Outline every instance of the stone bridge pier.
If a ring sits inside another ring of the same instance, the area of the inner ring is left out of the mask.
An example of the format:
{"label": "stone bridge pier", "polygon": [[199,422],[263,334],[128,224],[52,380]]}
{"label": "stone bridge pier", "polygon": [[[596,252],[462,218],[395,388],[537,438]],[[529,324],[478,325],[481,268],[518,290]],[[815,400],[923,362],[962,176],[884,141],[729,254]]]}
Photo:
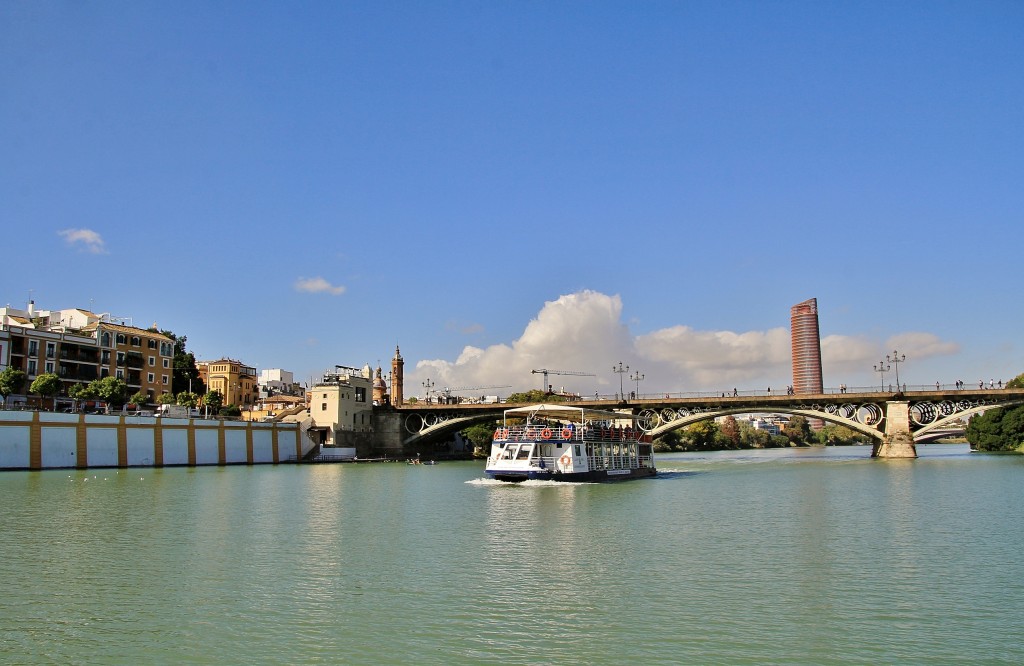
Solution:
{"label": "stone bridge pier", "polygon": [[911,432],[910,401],[887,401],[884,434],[881,441],[877,441],[873,444],[872,457],[887,458],[916,458],[917,454],[913,436]]}

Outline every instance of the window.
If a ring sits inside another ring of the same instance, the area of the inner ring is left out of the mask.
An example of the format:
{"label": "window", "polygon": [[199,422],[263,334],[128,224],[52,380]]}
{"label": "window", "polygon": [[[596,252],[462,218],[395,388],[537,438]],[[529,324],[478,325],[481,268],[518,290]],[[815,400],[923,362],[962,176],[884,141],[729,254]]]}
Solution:
{"label": "window", "polygon": [[158,349],[157,348],[157,341],[153,339],[149,339],[147,342],[148,344],[148,348],[152,350]]}
{"label": "window", "polygon": [[48,360],[45,364],[45,372],[48,373],[53,373],[54,371],[54,363]]}
{"label": "window", "polygon": [[104,332],[101,337],[101,346],[107,347],[111,346],[111,337],[109,332]]}
{"label": "window", "polygon": [[167,385],[168,383],[168,375],[162,375],[162,384]]}
{"label": "window", "polygon": [[117,364],[122,366],[125,362],[125,353],[123,352],[117,352],[116,356]]}
{"label": "window", "polygon": [[46,357],[51,359],[55,357],[55,344],[51,342],[46,342]]}
{"label": "window", "polygon": [[155,358],[154,356],[150,356],[148,360],[149,360],[149,365],[150,367],[154,367],[155,365]]}
{"label": "window", "polygon": [[141,345],[141,339],[137,336],[133,336],[131,340],[131,345],[135,347],[140,347]]}
{"label": "window", "polygon": [[30,359],[27,363],[27,374],[30,376],[35,376],[37,368],[37,363],[35,359]]}
{"label": "window", "polygon": [[321,406],[322,411],[326,411],[327,409],[327,403],[322,403],[322,408]]}
{"label": "window", "polygon": [[147,376],[147,382],[149,383],[153,383],[155,379],[155,377],[154,373],[148,373]]}
{"label": "window", "polygon": [[101,356],[101,363],[106,364],[110,364],[110,354],[109,350],[103,350]]}
{"label": "window", "polygon": [[124,380],[124,371],[121,369],[117,369],[116,372],[116,378]]}
{"label": "window", "polygon": [[29,340],[29,350],[28,354],[31,356],[38,356],[38,341],[34,340]]}
{"label": "window", "polygon": [[125,344],[127,340],[126,336],[122,333],[118,333],[116,336],[116,340],[117,344]]}
{"label": "window", "polygon": [[165,369],[170,367],[170,363],[169,359],[165,358],[164,360],[163,358],[163,368],[165,368]]}

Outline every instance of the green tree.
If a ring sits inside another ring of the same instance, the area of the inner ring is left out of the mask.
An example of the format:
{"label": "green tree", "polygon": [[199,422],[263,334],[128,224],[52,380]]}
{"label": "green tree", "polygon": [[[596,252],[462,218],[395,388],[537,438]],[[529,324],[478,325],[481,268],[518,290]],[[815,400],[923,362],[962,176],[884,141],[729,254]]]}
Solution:
{"label": "green tree", "polygon": [[486,455],[490,451],[490,446],[493,440],[494,431],[498,424],[497,420],[473,425],[468,427],[461,431],[462,436],[466,439],[471,442],[474,448],[474,453]]}
{"label": "green tree", "polygon": [[128,388],[125,382],[121,379],[114,376],[108,376],[101,379],[94,380],[91,385],[97,397],[108,403],[108,412],[110,406],[120,407],[125,404],[128,394]]}
{"label": "green tree", "polygon": [[238,406],[231,404],[222,407],[219,411],[219,415],[229,417],[239,417],[241,414],[241,410]]}
{"label": "green tree", "polygon": [[175,396],[170,393],[166,392],[156,397],[156,403],[160,405],[167,404],[175,404]]}
{"label": "green tree", "polygon": [[663,453],[675,451],[680,451],[684,450],[684,441],[680,430],[671,430],[657,437],[653,443],[653,450],[657,453]]}
{"label": "green tree", "polygon": [[507,403],[553,403],[564,402],[568,399],[564,396],[552,394],[548,394],[538,389],[532,389],[525,392],[512,393],[506,400]]}
{"label": "green tree", "polygon": [[187,335],[179,336],[168,330],[162,330],[161,334],[171,339],[174,345],[173,370],[171,392],[176,395],[182,392],[191,392],[201,396],[206,393],[206,387],[199,375],[194,354],[187,351]]}
{"label": "green tree", "polygon": [[204,396],[203,404],[209,408],[212,412],[216,413],[223,405],[223,396],[217,389],[209,392]]}
{"label": "green tree", "polygon": [[701,451],[716,450],[720,443],[717,437],[719,430],[717,425],[711,420],[705,420],[693,424],[687,427],[685,431],[685,436],[687,440],[686,450]]}
{"label": "green tree", "polygon": [[9,367],[0,372],[0,394],[3,398],[3,403],[6,407],[6,400],[10,395],[19,393],[23,387],[27,377],[23,371],[12,367]]}
{"label": "green tree", "polygon": [[[1024,406],[1008,408],[994,408],[973,416],[969,421],[965,433],[966,438],[973,448],[982,451],[1024,451]],[[1006,388],[1024,388],[1024,373],[1005,383]]]}
{"label": "green tree", "polygon": [[130,397],[129,402],[137,407],[143,406],[149,403],[149,397],[147,392],[140,390],[134,394]]}
{"label": "green tree", "polygon": [[37,394],[44,398],[52,399],[62,389],[62,383],[58,375],[51,373],[44,373],[37,376],[30,386],[30,392]]}
{"label": "green tree", "polygon": [[94,385],[91,383],[87,384],[75,383],[68,388],[68,396],[74,400],[76,409],[79,407],[80,402],[88,400],[93,400],[98,398]]}
{"label": "green tree", "polygon": [[972,447],[981,451],[1001,451],[1024,450],[1024,405],[1012,408],[994,408],[972,417],[968,423],[965,434]]}
{"label": "green tree", "polygon": [[754,428],[751,424],[749,434],[749,444],[750,448],[758,448],[762,449],[767,448],[774,448],[773,437],[766,429]]}
{"label": "green tree", "polygon": [[199,402],[199,396],[193,392],[183,391],[176,395],[175,401],[177,405],[191,408],[195,408]]}
{"label": "green tree", "polygon": [[825,425],[816,433],[818,442],[821,444],[830,446],[845,445],[849,445],[864,441],[866,437],[845,426],[830,423]]}
{"label": "green tree", "polygon": [[799,446],[805,446],[813,437],[808,421],[805,417],[797,415],[790,418],[787,424],[782,430],[782,434],[787,438],[789,443]]}

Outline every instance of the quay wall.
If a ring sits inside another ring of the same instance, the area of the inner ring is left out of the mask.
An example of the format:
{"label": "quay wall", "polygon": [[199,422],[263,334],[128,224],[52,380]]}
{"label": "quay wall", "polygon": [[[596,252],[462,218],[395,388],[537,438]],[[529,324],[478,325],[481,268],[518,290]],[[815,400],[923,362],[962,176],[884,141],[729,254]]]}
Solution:
{"label": "quay wall", "polygon": [[117,467],[146,467],[284,463],[298,461],[312,446],[298,424],[144,417],[117,415],[96,415],[0,410],[0,470]]}

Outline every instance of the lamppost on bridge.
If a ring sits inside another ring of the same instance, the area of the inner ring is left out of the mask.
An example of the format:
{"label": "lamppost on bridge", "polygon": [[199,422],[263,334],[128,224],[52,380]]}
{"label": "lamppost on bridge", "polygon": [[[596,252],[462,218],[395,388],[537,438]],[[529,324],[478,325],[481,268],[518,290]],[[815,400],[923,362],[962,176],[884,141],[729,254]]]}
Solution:
{"label": "lamppost on bridge", "polygon": [[639,382],[643,380],[646,375],[642,374],[637,370],[634,374],[630,376],[631,380],[635,381],[636,385],[636,390],[634,394],[634,397],[638,398],[640,394],[639,393]]}
{"label": "lamppost on bridge", "polygon": [[886,361],[895,364],[895,371],[897,391],[900,391],[900,382],[898,372],[899,363],[904,362],[906,358],[905,354],[900,355],[898,351],[894,350],[891,360],[889,355],[886,356]]}
{"label": "lamppost on bridge", "polygon": [[624,367],[622,362],[620,361],[617,367],[613,365],[613,372],[619,374],[620,378],[620,390],[619,395],[624,399],[623,379],[622,375],[629,372],[629,366],[627,365]]}
{"label": "lamppost on bridge", "polygon": [[428,379],[421,383],[425,389],[426,399],[427,404],[430,404],[430,397],[433,387],[437,384]]}
{"label": "lamppost on bridge", "polygon": [[881,391],[884,392],[885,390],[884,377],[884,373],[890,370],[890,366],[883,361],[880,360],[879,363],[874,366],[874,371],[880,373]]}

